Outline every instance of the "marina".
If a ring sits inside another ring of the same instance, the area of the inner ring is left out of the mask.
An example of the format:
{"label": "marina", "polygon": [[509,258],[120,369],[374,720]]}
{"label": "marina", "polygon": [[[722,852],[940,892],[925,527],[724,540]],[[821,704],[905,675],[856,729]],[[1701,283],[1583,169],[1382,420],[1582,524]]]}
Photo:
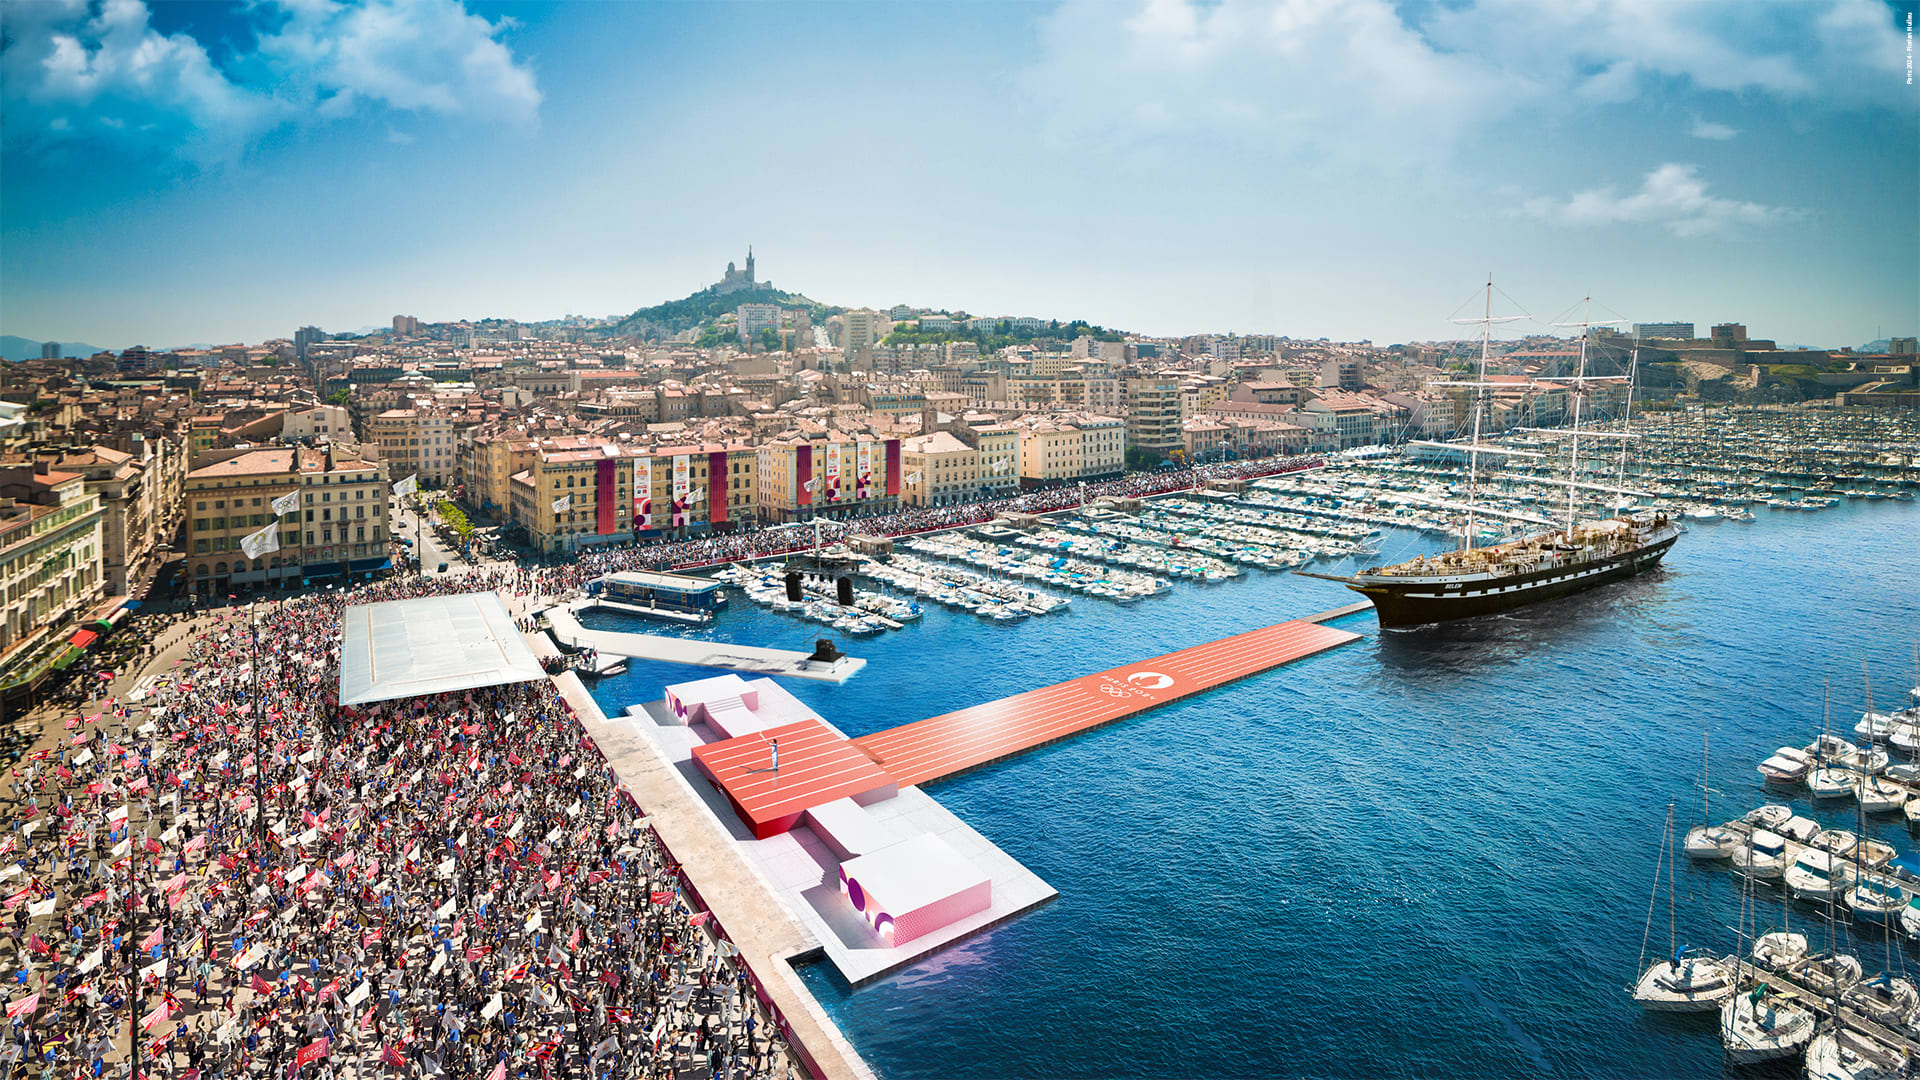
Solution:
{"label": "marina", "polygon": [[[1721,1076],[1727,1064],[1711,1019],[1643,1012],[1628,994],[1658,843],[1648,809],[1669,801],[1700,809],[1700,734],[1712,733],[1715,822],[1767,802],[1904,853],[1914,848],[1901,813],[1862,813],[1857,801],[1768,788],[1753,765],[1820,733],[1820,676],[1856,682],[1864,658],[1891,700],[1911,678],[1914,506],[1861,496],[1815,514],[1754,507],[1756,522],[1686,518],[1689,533],[1659,571],[1538,609],[1462,624],[1449,632],[1375,632],[1367,614],[1336,623],[1361,639],[1202,698],[1170,703],[1089,738],[1069,739],[947,777],[935,789],[941,805],[1058,892],[1057,898],[881,975],[850,983],[830,963],[803,968],[805,983],[883,1076],[928,1075],[926,1061],[961,1062],[939,1074],[1191,1072],[1185,1033],[1201,1028],[1225,1038],[1215,1071],[1242,1076],[1281,1070],[1260,1032],[1285,1025],[1304,1060],[1341,1062],[1338,1073]],[[1333,583],[1259,570],[1217,585],[1176,579],[1150,598],[1121,603],[957,559],[925,557],[896,541],[893,561],[1074,599],[1054,614],[1004,624],[937,602],[904,630],[860,638],[867,669],[842,684],[787,684],[854,741],[917,721],[898,707],[909,694],[932,716],[1104,670],[1100,655],[1171,653],[1272,624],[1266,613],[1347,607],[1353,595]],[[1446,463],[1355,458],[1234,497],[1180,499],[1219,516],[1182,515],[1200,524],[1287,499],[1300,519],[1370,529],[1382,561],[1446,548],[1456,510],[1388,503],[1389,483],[1449,484]],[[1745,887],[1723,867],[1680,860],[1679,941],[1731,956]],[[1896,930],[1891,965],[1881,923],[1823,916],[1825,902],[1791,901],[1791,924],[1865,960],[1863,979],[1920,969],[1920,957]],[[800,627],[789,616],[742,603],[689,638],[779,641]],[[619,710],[692,670],[642,660],[593,692]],[[1630,484],[1677,508],[1706,497],[1674,468]],[[950,533],[974,559],[1022,560],[1044,554],[997,538]],[[1334,1036],[1385,1011],[1414,1019],[1361,1048]],[[1132,1021],[1087,1027],[1062,1001],[1111,999]],[[1213,896],[1267,896],[1261,909],[1173,902],[1201,877]],[[1829,548],[1886,571],[1867,576],[1826,572],[1805,553]],[[1250,983],[1262,987],[1260,1025],[1216,1005]],[[1847,655],[1786,645],[1756,631],[1786,625]],[[1330,964],[1309,981],[1274,958],[1313,949]],[[1865,703],[1835,695],[1833,731],[1849,733]],[[1096,974],[1053,958],[1096,953],[1112,957]],[[1259,953],[1194,945],[1224,937],[1262,942]],[[1756,884],[1763,914],[1784,902],[1781,886]],[[1411,988],[1398,976],[1411,966],[1437,975]],[[984,1015],[960,1002],[996,1000]]]}

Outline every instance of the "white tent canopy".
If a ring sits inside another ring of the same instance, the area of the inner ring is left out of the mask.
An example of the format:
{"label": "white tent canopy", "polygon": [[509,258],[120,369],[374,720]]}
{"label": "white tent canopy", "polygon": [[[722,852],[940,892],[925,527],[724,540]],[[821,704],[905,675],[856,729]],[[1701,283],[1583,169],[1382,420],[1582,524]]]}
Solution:
{"label": "white tent canopy", "polygon": [[494,592],[475,593],[392,601],[348,607],[344,612],[340,704],[353,705],[546,678],[545,672]]}

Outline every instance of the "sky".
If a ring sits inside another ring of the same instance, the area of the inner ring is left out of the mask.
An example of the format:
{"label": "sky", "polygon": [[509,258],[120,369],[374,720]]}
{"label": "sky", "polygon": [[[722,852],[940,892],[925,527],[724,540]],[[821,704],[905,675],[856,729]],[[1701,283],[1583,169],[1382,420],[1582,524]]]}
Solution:
{"label": "sky", "polygon": [[1509,332],[1553,332],[1590,295],[1598,318],[1745,323],[1753,336],[1830,348],[1920,330],[1920,102],[1910,76],[1912,0],[1114,0],[495,4],[456,0],[248,0],[244,3],[8,0],[0,6],[0,333],[120,347],[265,341],[309,324],[346,332],[409,313],[427,321],[621,314],[702,288],[753,245],[761,279],[831,304],[936,308],[1087,321],[1148,334],[1266,333],[1387,343],[1461,336],[1449,322],[1491,275],[1520,321]]}

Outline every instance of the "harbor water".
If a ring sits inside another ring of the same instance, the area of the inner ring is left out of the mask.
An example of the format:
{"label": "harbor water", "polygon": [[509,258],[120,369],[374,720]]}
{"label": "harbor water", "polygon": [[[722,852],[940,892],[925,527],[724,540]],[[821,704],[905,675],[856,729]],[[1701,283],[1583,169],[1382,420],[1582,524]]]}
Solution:
{"label": "harbor water", "polygon": [[[1822,677],[1833,679],[1835,729],[1849,735],[1864,705],[1862,663],[1871,671],[1876,704],[1897,706],[1915,680],[1913,645],[1920,628],[1920,504],[1852,501],[1816,514],[1756,509],[1758,521],[1694,524],[1657,572],[1549,606],[1448,628],[1381,634],[1368,614],[1341,621],[1364,640],[1148,714],[929,786],[936,798],[1059,890],[1059,899],[886,978],[850,989],[825,964],[807,967],[803,978],[881,1077],[1440,1076],[1702,1077],[1725,1074],[1714,1015],[1644,1014],[1630,996],[1668,804],[1681,831],[1701,817],[1702,735],[1711,735],[1715,819],[1729,819],[1769,800],[1753,767],[1777,746],[1808,744],[1820,732]],[[1186,584],[1128,607],[1082,595],[1067,612],[1006,624],[932,607],[906,629],[838,644],[871,663],[845,686],[790,680],[786,688],[854,736],[1351,602],[1353,594],[1330,582],[1256,570],[1223,585]],[[1733,952],[1741,895],[1735,877],[1680,861],[1678,905],[1681,943]],[[735,598],[731,609],[696,636],[803,649],[823,630]],[[639,663],[594,688],[609,714],[712,671]],[[1853,802],[1815,806],[1801,792],[1794,807],[1828,825],[1855,828]],[[1917,848],[1896,814],[1868,828],[1906,853]],[[1386,562],[1435,546],[1411,534],[1386,538]],[[1877,930],[1856,946],[1871,972],[1889,965]],[[595,616],[599,628],[674,632],[621,616]],[[1668,948],[1665,894],[1654,918],[1652,952]],[[1920,971],[1920,951],[1894,944],[1893,967]],[[1824,945],[1813,909],[1795,909],[1793,923]],[[1778,922],[1778,887],[1758,893]]]}

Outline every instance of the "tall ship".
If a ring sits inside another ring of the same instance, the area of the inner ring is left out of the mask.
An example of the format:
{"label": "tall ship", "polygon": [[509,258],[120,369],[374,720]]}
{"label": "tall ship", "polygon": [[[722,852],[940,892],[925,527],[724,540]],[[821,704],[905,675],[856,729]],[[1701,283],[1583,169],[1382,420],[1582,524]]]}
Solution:
{"label": "tall ship", "polygon": [[[1536,458],[1541,455],[1482,442],[1492,324],[1525,317],[1492,315],[1492,280],[1488,281],[1485,315],[1460,321],[1482,324],[1482,343],[1477,380],[1436,385],[1475,387],[1471,443],[1413,441],[1410,445],[1459,452],[1468,462],[1467,518],[1461,546],[1455,550],[1368,569],[1347,577],[1314,575],[1338,581],[1372,600],[1382,628],[1408,628],[1494,614],[1561,598],[1652,570],[1680,536],[1679,524],[1662,511],[1622,512],[1601,520],[1579,520],[1576,499],[1582,490],[1629,497],[1647,494],[1617,486],[1582,482],[1578,472],[1580,438],[1632,440],[1631,431],[1580,431],[1581,406],[1591,384],[1620,381],[1631,383],[1632,376],[1589,376],[1587,358],[1592,320],[1557,325],[1582,327],[1579,370],[1569,378],[1536,378],[1538,382],[1565,383],[1572,392],[1572,428],[1521,430],[1572,439],[1566,480],[1529,477],[1529,482],[1565,485],[1568,495],[1565,522],[1477,505],[1482,456]],[[1475,547],[1479,521],[1483,515],[1554,527],[1494,545]]]}

